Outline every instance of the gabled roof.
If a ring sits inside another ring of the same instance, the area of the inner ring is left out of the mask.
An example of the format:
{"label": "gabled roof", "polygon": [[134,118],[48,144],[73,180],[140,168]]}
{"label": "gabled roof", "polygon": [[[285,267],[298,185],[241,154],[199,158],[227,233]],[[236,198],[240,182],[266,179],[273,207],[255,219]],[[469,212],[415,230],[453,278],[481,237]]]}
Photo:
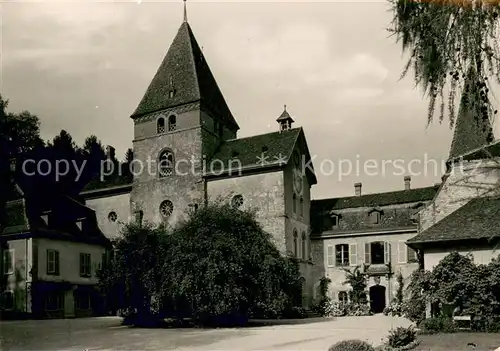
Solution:
{"label": "gabled roof", "polygon": [[[234,174],[237,174],[240,164],[242,170],[258,169],[281,167],[287,165],[291,158],[292,153],[298,140],[303,139],[306,150],[307,148],[304,133],[302,128],[293,128],[293,129],[280,132],[275,132],[243,138],[229,140],[223,143],[216,152],[208,163],[208,171],[217,174],[222,174],[222,171],[230,171]],[[315,174],[312,174],[312,184],[316,182]],[[310,157],[307,149],[306,163]]]}
{"label": "gabled roof", "polygon": [[433,187],[418,188],[414,189],[364,195],[347,197],[313,200],[311,204],[315,211],[327,210],[326,211],[363,207],[376,208],[381,206],[428,201],[432,200],[439,186],[431,186]]}
{"label": "gabled roof", "polygon": [[480,115],[479,108],[473,105],[478,105],[481,100],[479,83],[475,77],[476,73],[474,69],[470,69],[465,84],[465,88],[460,103],[459,111],[456,119],[456,123],[454,133],[450,150],[449,159],[453,159],[490,143],[494,140],[493,131],[490,120]]}
{"label": "gabled roof", "polygon": [[417,244],[445,242],[463,240],[475,240],[482,239],[486,240],[500,237],[500,197],[484,197],[474,199],[450,214],[439,222],[407,241],[408,244]]}
{"label": "gabled roof", "polygon": [[[183,22],[180,27],[168,51],[150,84],[145,94],[131,118],[139,117],[146,114],[197,101],[201,101],[201,106],[210,110],[215,116],[220,118],[234,128],[239,129],[237,123],[232,115],[190,27],[187,22]],[[174,95],[170,97],[170,91],[174,91]]]}

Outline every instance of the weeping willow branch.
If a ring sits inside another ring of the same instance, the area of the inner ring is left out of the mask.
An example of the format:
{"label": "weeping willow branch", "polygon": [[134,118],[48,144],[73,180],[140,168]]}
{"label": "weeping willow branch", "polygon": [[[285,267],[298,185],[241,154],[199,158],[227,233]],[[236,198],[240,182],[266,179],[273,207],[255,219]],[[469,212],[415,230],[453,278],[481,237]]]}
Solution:
{"label": "weeping willow branch", "polygon": [[393,14],[393,20],[389,29],[402,46],[402,50],[411,54],[402,72],[401,78],[405,77],[411,68],[413,68],[415,82],[429,98],[428,115],[428,124],[433,120],[436,104],[440,103],[439,122],[444,121],[445,105],[447,103],[450,126],[453,126],[457,112],[455,106],[458,97],[463,101],[469,102],[476,118],[488,119],[492,122],[497,112],[492,103],[490,80],[500,83],[500,0],[485,0],[481,1],[463,0],[389,0]]}

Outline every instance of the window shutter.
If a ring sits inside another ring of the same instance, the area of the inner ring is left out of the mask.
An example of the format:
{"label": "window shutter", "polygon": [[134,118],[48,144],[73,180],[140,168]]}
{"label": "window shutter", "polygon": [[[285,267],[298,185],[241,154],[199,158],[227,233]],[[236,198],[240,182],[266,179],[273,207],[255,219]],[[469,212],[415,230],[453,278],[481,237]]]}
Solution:
{"label": "window shutter", "polygon": [[407,259],[407,247],[405,243],[405,241],[398,241],[398,263],[405,263],[407,262],[406,257]]}
{"label": "window shutter", "polygon": [[59,253],[58,251],[54,251],[55,270],[55,274],[58,275],[60,274]]}
{"label": "window shutter", "polygon": [[350,244],[349,247],[349,262],[351,266],[356,266],[358,263],[358,257],[357,248],[357,244]]}
{"label": "window shutter", "polygon": [[384,261],[386,264],[391,262],[391,254],[390,249],[391,247],[389,242],[384,242]]}
{"label": "window shutter", "polygon": [[365,243],[365,262],[366,264],[370,264],[371,262],[371,248],[370,243]]}
{"label": "window shutter", "polygon": [[334,247],[332,246],[328,246],[327,249],[327,265],[330,267],[334,266],[335,262],[335,254]]}

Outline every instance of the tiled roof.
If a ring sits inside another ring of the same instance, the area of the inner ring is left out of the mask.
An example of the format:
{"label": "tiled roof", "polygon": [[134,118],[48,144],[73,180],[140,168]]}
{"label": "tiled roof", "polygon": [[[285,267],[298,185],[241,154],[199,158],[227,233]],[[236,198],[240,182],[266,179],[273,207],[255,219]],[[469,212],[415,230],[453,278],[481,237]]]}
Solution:
{"label": "tiled roof", "polygon": [[426,243],[478,239],[487,239],[500,237],[500,197],[484,197],[482,198],[475,198],[434,225],[409,240],[408,243]]}
{"label": "tiled roof", "polygon": [[483,119],[482,116],[478,116],[477,108],[472,109],[468,101],[472,99],[479,101],[480,99],[478,86],[477,82],[473,80],[475,75],[474,69],[468,72],[469,77],[466,82],[466,86],[465,90],[469,91],[469,96],[462,96],[460,103],[459,112],[456,121],[453,138],[450,150],[449,158],[453,159],[490,143],[493,141],[493,135],[491,123],[488,119]]}
{"label": "tiled roof", "polygon": [[312,201],[311,205],[314,211],[330,210],[366,207],[374,207],[408,203],[422,202],[432,200],[440,186],[431,186],[433,187],[418,188],[414,189],[364,195],[339,198],[321,199]]}
{"label": "tiled roof", "polygon": [[461,156],[464,160],[468,161],[469,160],[475,160],[486,159],[494,157],[500,157],[500,140],[498,140],[493,143],[485,146],[481,147]]}
{"label": "tiled roof", "polygon": [[[230,111],[200,48],[188,23],[183,22],[165,57],[162,62],[137,108],[131,117],[134,118],[149,113],[189,103],[201,100],[201,106],[207,108],[233,128],[240,129]],[[169,97],[170,91],[174,91],[173,97]]]}
{"label": "tiled roof", "polygon": [[[211,159],[208,171],[212,171],[218,173],[224,170],[230,170],[234,172],[239,165],[237,159],[241,164],[241,168],[249,168],[253,167],[258,168],[262,167],[283,166],[287,164],[289,160],[295,144],[303,128],[295,128],[281,132],[275,132],[226,141],[221,146]],[[261,162],[264,158],[265,162]]]}

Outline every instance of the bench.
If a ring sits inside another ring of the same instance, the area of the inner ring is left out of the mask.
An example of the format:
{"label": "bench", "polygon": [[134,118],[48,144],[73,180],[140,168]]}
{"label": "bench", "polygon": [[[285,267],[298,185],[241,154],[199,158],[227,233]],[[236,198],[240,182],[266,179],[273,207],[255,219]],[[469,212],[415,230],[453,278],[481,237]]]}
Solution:
{"label": "bench", "polygon": [[461,316],[453,316],[453,320],[456,324],[459,329],[472,329],[472,316],[468,315],[465,315]]}

